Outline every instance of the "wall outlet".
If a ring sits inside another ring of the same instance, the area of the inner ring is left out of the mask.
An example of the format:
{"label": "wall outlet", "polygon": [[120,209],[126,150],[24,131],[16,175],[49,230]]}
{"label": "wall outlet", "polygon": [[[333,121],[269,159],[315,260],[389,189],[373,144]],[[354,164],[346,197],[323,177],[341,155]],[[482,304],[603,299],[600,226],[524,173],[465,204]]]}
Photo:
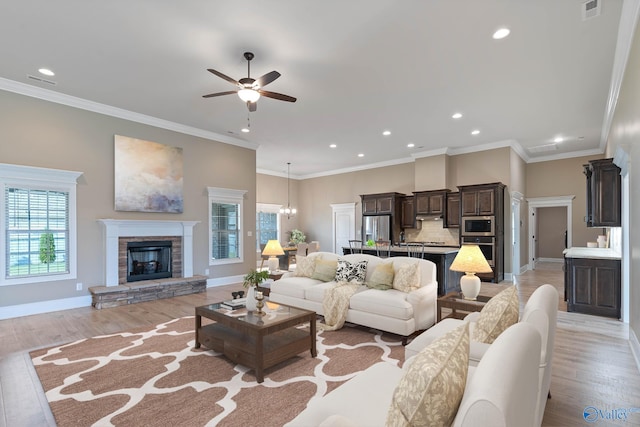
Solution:
{"label": "wall outlet", "polygon": [[209,269],[205,269],[204,272],[207,277],[210,273],[210,270]]}
{"label": "wall outlet", "polygon": [[83,289],[83,283],[79,282],[76,285],[76,290],[78,291],[82,291]]}
{"label": "wall outlet", "polygon": [[252,237],[253,233],[252,231],[248,231],[247,234],[248,237]]}

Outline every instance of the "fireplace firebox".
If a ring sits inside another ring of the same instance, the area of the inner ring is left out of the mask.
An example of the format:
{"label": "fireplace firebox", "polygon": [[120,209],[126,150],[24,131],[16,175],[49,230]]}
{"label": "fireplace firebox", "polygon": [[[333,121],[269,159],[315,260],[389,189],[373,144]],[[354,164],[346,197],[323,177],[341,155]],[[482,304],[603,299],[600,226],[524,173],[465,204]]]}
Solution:
{"label": "fireplace firebox", "polygon": [[172,277],[172,241],[149,241],[127,242],[127,282],[131,282]]}

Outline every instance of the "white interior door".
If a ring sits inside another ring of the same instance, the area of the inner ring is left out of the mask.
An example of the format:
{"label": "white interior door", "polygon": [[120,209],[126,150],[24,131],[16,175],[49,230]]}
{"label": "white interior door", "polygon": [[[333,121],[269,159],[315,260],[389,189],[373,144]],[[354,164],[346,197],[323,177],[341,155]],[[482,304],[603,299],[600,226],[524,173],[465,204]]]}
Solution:
{"label": "white interior door", "polygon": [[333,252],[337,254],[343,254],[342,247],[349,247],[349,239],[355,239],[355,203],[345,203],[343,204],[332,204],[333,216]]}

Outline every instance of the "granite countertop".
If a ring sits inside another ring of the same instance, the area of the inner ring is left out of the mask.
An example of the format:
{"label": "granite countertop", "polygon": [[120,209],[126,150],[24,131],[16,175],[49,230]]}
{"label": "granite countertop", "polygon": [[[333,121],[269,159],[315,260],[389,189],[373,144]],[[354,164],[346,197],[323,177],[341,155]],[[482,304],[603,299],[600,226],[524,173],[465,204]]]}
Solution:
{"label": "granite countertop", "polygon": [[[426,246],[423,253],[432,254],[442,254],[455,253],[459,251],[459,247],[435,246]],[[407,248],[404,246],[391,246],[391,252],[399,253],[400,252],[407,252]],[[375,251],[375,247],[363,247],[363,250]],[[343,248],[350,249],[349,247],[345,247]]]}
{"label": "granite countertop", "polygon": [[597,259],[610,259],[612,260],[621,259],[621,252],[610,248],[598,248],[576,247],[572,247],[563,251],[565,257],[570,258]]}

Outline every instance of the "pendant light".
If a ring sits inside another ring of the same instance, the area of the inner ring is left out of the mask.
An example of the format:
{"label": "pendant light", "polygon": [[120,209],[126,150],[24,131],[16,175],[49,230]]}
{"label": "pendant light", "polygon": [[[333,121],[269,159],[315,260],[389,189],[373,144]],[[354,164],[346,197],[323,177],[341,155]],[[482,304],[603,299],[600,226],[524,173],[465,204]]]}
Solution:
{"label": "pendant light", "polygon": [[279,213],[287,215],[287,219],[289,219],[298,212],[295,208],[291,208],[290,201],[290,161],[286,164],[288,165],[287,174],[287,207],[285,208],[281,208]]}

